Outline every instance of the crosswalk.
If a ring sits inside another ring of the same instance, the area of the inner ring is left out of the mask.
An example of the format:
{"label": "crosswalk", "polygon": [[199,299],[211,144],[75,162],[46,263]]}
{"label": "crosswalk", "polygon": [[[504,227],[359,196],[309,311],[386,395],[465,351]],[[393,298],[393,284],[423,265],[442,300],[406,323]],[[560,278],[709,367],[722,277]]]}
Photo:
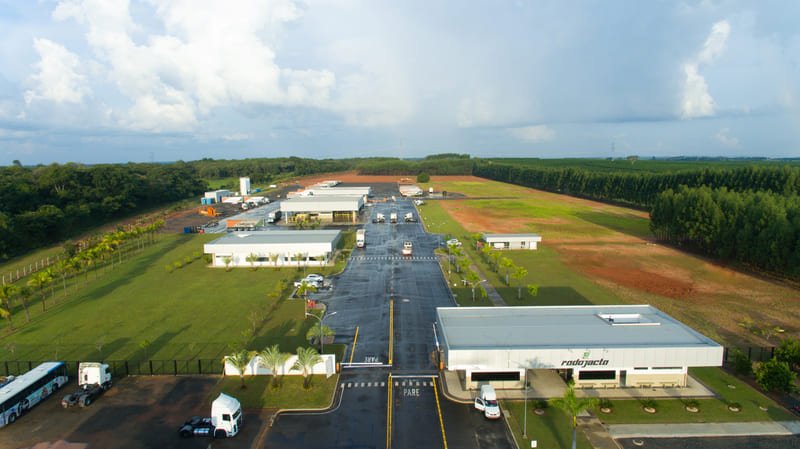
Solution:
{"label": "crosswalk", "polygon": [[[435,383],[431,380],[411,380],[405,379],[403,380],[393,380],[394,387],[433,387]],[[386,388],[386,381],[374,382],[342,382],[340,386],[344,389],[359,388]]]}
{"label": "crosswalk", "polygon": [[351,256],[349,260],[358,261],[389,261],[393,260],[430,261],[436,261],[438,258],[431,256],[414,256],[410,257],[404,256]]}
{"label": "crosswalk", "polygon": [[374,382],[344,382],[341,384],[341,388],[368,388],[383,387],[387,386],[385,381],[378,382],[376,381]]}

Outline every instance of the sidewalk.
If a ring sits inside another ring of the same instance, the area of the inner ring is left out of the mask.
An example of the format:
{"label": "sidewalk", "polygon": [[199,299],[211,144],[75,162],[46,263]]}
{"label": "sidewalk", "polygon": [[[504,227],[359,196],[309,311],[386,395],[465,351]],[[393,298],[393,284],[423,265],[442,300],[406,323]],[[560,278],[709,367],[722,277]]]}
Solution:
{"label": "sidewalk", "polygon": [[748,436],[759,435],[770,435],[783,436],[800,434],[800,421],[784,421],[782,422],[746,422],[724,423],[697,423],[675,424],[635,424],[613,425],[608,426],[609,433],[614,439],[627,438],[677,438],[700,437]]}

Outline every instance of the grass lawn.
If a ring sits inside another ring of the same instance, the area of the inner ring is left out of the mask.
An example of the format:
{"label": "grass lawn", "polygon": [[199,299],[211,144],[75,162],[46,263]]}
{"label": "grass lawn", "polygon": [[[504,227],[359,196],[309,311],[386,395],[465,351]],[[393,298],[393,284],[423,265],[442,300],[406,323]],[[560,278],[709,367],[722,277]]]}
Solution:
{"label": "grass lawn", "polygon": [[[796,420],[796,417],[770,399],[735,377],[717,368],[691,368],[690,373],[718,394],[719,398],[697,399],[699,411],[693,414],[685,409],[686,401],[679,399],[655,399],[657,413],[649,414],[643,411],[641,402],[637,400],[612,400],[613,412],[609,414],[598,413],[599,418],[609,424],[686,423],[766,421],[777,421]],[[727,406],[732,403],[737,403],[741,406],[739,412],[730,411]],[[760,405],[768,409],[766,411],[759,409]]]}
{"label": "grass lawn", "polygon": [[317,409],[329,407],[335,392],[339,376],[334,375],[327,379],[324,375],[313,375],[311,386],[308,390],[303,388],[303,377],[298,375],[281,377],[278,389],[271,386],[272,376],[251,376],[245,377],[246,389],[241,389],[241,382],[239,376],[225,376],[215,387],[207,400],[209,404],[222,392],[238,399],[244,409],[282,408],[303,409]]}
{"label": "grass lawn", "polygon": [[[202,258],[169,273],[164,266],[203,250],[202,244],[217,237],[213,235],[164,235],[159,242],[114,268],[103,273],[95,280],[93,274],[56,307],[43,315],[35,303],[31,305],[32,322],[23,326],[24,316],[18,308],[13,319],[20,329],[0,339],[0,358],[11,360],[37,360],[52,359],[75,360],[95,359],[120,360],[217,358],[246,342],[247,349],[259,350],[277,342],[283,351],[292,352],[299,346],[306,346],[305,333],[316,321],[303,318],[303,305],[301,301],[269,298],[268,294],[281,279],[289,281],[302,277],[302,270],[261,268],[254,272],[248,268],[237,268],[227,272],[223,269],[207,267]],[[334,268],[315,269],[318,273],[327,274]],[[246,330],[255,328],[251,337]]]}
{"label": "grass lawn", "polygon": [[[571,419],[559,409],[552,407],[545,408],[545,414],[540,416],[534,413],[534,401],[528,401],[527,418],[527,438],[523,438],[524,417],[523,413],[524,401],[502,401],[502,408],[510,411],[509,422],[520,448],[529,448],[532,440],[536,440],[538,448],[559,448],[566,449],[571,448],[572,439],[571,434]],[[577,437],[577,448],[582,449],[591,449],[592,447],[582,432],[578,428]]]}

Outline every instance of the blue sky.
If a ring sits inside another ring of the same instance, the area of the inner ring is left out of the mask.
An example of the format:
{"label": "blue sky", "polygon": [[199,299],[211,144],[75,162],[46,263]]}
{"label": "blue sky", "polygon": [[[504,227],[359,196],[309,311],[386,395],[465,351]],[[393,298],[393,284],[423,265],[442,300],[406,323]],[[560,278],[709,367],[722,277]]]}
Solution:
{"label": "blue sky", "polygon": [[679,155],[800,157],[800,1],[518,1],[248,0],[232,1],[178,0],[0,0],[0,166],[19,158],[24,164],[76,161],[87,163],[211,158],[392,156],[415,157],[438,152],[460,152],[480,156],[550,157],[669,156]]}

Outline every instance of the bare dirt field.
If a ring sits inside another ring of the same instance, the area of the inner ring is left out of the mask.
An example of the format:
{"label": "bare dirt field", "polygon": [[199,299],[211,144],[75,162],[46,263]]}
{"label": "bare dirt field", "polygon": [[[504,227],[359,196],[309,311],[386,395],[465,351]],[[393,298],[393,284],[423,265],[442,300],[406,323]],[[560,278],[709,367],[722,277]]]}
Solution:
{"label": "bare dirt field", "polygon": [[[570,269],[615,292],[617,296],[631,303],[651,303],[710,336],[726,343],[768,345],[776,343],[742,327],[741,323],[749,321],[762,329],[778,325],[790,334],[800,334],[800,289],[734,270],[708,260],[659,244],[648,234],[645,219],[649,218],[647,213],[587,200],[514,186],[492,187],[498,183],[484,180],[486,186],[483,190],[470,185],[469,193],[498,190],[517,197],[490,202],[482,200],[443,201],[438,204],[468,232],[487,232],[506,233],[537,232],[543,235],[542,245],[555,249],[563,263]],[[455,183],[447,188],[457,193],[459,186]]]}
{"label": "bare dirt field", "polygon": [[0,448],[46,448],[50,449],[115,448],[129,449],[150,448],[240,448],[259,447],[257,440],[266,419],[257,413],[245,413],[245,422],[239,435],[229,440],[215,440],[200,437],[187,439],[180,438],[177,431],[186,419],[194,415],[205,416],[210,412],[208,396],[217,379],[213,377],[128,377],[121,381],[89,407],[63,410],[59,404],[64,388],[34,408],[15,423],[0,430]]}
{"label": "bare dirt field", "polygon": [[[416,177],[412,175],[360,175],[353,171],[349,172],[344,172],[316,175],[300,178],[294,181],[300,184],[304,187],[326,180],[337,180],[346,183],[362,183],[366,184],[373,183],[397,183],[403,178],[407,178],[415,184]],[[482,178],[471,176],[431,176],[431,183],[440,182],[454,182],[458,181],[477,182],[483,181]]]}

